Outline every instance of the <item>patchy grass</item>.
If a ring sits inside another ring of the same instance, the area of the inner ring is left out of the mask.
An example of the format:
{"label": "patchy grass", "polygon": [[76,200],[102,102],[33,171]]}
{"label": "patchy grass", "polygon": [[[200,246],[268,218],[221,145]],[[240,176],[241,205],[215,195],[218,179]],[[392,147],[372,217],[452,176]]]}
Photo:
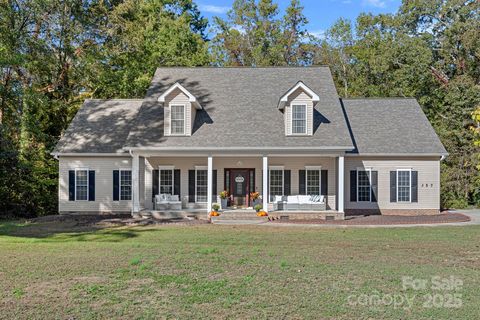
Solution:
{"label": "patchy grass", "polygon": [[[392,318],[427,319],[476,318],[480,312],[479,296],[480,276],[480,226],[426,228],[360,229],[273,228],[258,226],[235,227],[206,225],[192,226],[168,226],[145,228],[70,229],[66,226],[10,222],[0,224],[0,318],[198,318],[322,318],[341,319],[364,318],[379,319]],[[435,275],[446,281],[454,277],[464,283],[455,290],[433,290],[431,279]],[[426,286],[416,290],[402,287],[403,276],[427,280]],[[450,295],[454,295],[463,303],[458,309],[451,304]],[[413,304],[398,304],[400,296],[411,298]],[[397,299],[397,305],[389,304],[389,297]],[[428,305],[429,296],[435,297],[435,303]]]}

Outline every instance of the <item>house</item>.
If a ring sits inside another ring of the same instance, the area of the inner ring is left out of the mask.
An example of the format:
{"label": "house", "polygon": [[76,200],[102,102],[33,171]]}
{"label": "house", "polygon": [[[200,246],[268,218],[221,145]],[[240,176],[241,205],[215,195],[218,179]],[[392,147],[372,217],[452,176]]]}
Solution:
{"label": "house", "polygon": [[337,218],[347,214],[417,215],[438,213],[440,208],[440,162],[447,153],[416,100],[409,98],[339,99],[329,67],[213,68],[172,68],[158,68],[144,99],[86,100],[53,152],[59,163],[59,213],[98,212],[138,212],[155,210],[158,196],[170,197],[180,210],[205,214],[218,199],[218,193],[223,190],[230,191],[228,206],[237,208],[251,206],[250,192],[257,191],[266,210],[290,210],[290,218],[306,210],[300,203],[319,202],[322,206],[309,210],[335,213]]}

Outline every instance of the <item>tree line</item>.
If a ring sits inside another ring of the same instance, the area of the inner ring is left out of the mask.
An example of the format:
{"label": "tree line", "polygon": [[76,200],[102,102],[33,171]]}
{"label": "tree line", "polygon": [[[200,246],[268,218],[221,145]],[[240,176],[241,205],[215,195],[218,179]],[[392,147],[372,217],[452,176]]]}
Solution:
{"label": "tree line", "polygon": [[321,64],[330,66],[339,94],[344,97],[416,97],[450,154],[442,163],[442,206],[457,208],[480,204],[480,161],[479,157],[480,85],[480,2],[473,0],[404,0],[396,14],[360,14],[355,21],[340,19],[319,37],[309,33],[301,1],[295,0],[282,12],[273,0],[236,0],[225,18],[216,17],[209,21],[203,16],[195,2],[186,0],[0,0],[0,211],[2,216],[29,216],[51,214],[57,211],[58,164],[50,153],[85,98],[143,98],[156,67],[163,66],[304,66]]}

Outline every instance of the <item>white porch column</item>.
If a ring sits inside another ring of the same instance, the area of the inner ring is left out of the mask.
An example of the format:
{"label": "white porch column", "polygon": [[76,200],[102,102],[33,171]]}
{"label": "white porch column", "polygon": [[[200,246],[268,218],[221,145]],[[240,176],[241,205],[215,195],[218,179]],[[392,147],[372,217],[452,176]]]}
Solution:
{"label": "white porch column", "polygon": [[137,154],[132,154],[132,201],[133,199],[132,208],[133,213],[138,213],[140,210],[140,194],[139,189],[140,191],[139,184],[139,155]]}
{"label": "white porch column", "polygon": [[263,209],[266,213],[268,210],[268,162],[268,158],[267,156],[263,156],[263,170],[262,189]]}
{"label": "white porch column", "polygon": [[338,159],[338,196],[337,194],[338,200],[338,209],[337,207],[338,212],[343,213],[344,211],[344,160],[344,156],[339,156]]}
{"label": "white porch column", "polygon": [[212,156],[208,156],[207,171],[207,210],[208,214],[211,211],[212,207],[212,200],[213,182],[212,176],[213,174],[213,161]]}

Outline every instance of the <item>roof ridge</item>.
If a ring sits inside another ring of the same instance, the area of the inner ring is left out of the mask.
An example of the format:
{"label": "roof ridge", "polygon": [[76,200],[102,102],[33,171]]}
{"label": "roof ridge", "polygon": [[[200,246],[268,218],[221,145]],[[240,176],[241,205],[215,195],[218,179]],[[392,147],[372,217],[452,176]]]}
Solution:
{"label": "roof ridge", "polygon": [[218,70],[225,69],[279,69],[283,68],[287,69],[298,69],[321,68],[330,68],[330,66],[326,65],[312,65],[310,66],[224,66],[220,67],[216,66],[161,66],[156,68],[157,70],[160,69],[220,69]]}
{"label": "roof ridge", "polygon": [[88,98],[89,99],[85,99],[85,101],[144,101],[144,99],[138,98],[134,98],[130,99],[126,98],[120,98],[106,99]]}
{"label": "roof ridge", "polygon": [[414,97],[352,97],[350,98],[340,98],[340,99],[345,101],[346,100],[418,100]]}

